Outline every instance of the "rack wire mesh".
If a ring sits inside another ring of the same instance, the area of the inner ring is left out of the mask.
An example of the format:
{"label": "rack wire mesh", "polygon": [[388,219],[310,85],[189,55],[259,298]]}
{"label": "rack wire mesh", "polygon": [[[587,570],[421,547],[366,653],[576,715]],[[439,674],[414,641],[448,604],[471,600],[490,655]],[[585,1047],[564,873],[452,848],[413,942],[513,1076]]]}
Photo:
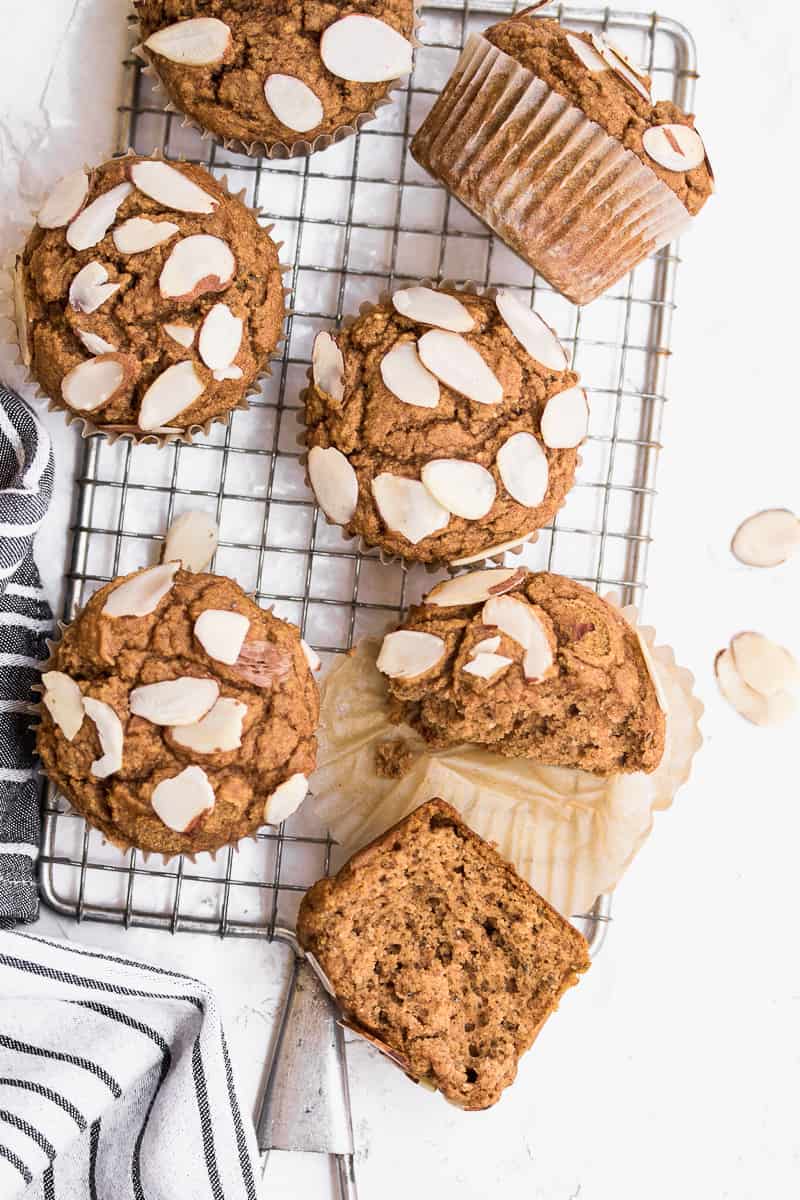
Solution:
{"label": "rack wire mesh", "polygon": [[[116,575],[155,561],[170,520],[187,508],[205,507],[220,523],[220,544],[212,569],[232,576],[279,615],[296,622],[325,660],[392,622],[432,582],[422,569],[383,565],[374,554],[357,552],[320,518],[297,461],[298,403],[314,336],[387,289],[426,276],[516,289],[556,328],[588,390],[593,415],[580,473],[565,507],[522,558],[529,566],[558,571],[640,606],[644,595],[678,260],[677,246],[666,247],[595,303],[581,310],[562,298],[418,167],[408,152],[410,139],[447,79],[468,34],[519,6],[505,0],[435,0],[422,6],[421,48],[410,81],[360,134],[308,159],[272,163],[231,153],[163,112],[163,100],[133,57],[126,62],[128,100],[122,105],[120,147],[203,163],[263,211],[262,222],[275,225],[294,298],[284,343],[261,395],[243,412],[192,445],[162,449],[87,439],[79,475],[64,617],[68,621],[97,587]],[[217,855],[163,862],[110,847],[50,789],[45,796],[41,862],[42,896],[51,907],[70,917],[169,930],[291,940],[297,906],[304,889],[331,867],[333,842],[315,823],[310,803],[284,825]],[[557,16],[566,25],[605,31],[653,76],[655,95],[691,109],[696,76],[694,45],[685,28],[661,16],[551,5],[536,15]],[[596,952],[610,918],[610,900],[600,896],[590,913],[575,916]]]}

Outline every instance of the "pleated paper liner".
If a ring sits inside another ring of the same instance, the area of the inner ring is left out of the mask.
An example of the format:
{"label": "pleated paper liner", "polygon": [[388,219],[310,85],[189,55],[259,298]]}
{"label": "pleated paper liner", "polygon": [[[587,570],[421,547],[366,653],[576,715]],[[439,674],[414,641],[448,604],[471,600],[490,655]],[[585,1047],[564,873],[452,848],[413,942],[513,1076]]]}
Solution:
{"label": "pleated paper liner", "polygon": [[[82,439],[102,434],[112,445],[119,439],[129,439],[132,443],[165,446],[172,443],[190,444],[199,437],[208,437],[213,425],[230,425],[233,412],[249,410],[249,398],[261,394],[261,384],[272,375],[269,359],[259,370],[238,402],[224,412],[210,418],[201,425],[192,425],[187,428],[169,427],[146,432],[133,425],[94,425],[89,414],[77,412],[60,400],[47,396],[30,370],[31,359],[27,335],[27,319],[19,269],[22,252],[33,227],[26,230],[4,265],[11,278],[0,282],[0,298],[5,309],[10,305],[13,329],[7,343],[17,355],[14,365],[21,366],[25,372],[24,382],[34,388],[33,396],[35,400],[47,401],[48,411],[63,412],[67,425],[79,425]],[[226,176],[215,180],[229,195],[238,200],[258,218],[262,211],[244,204],[245,188],[236,194],[230,191]],[[130,148],[122,158],[135,156],[161,160],[165,157],[158,150],[149,156],[137,154]],[[283,331],[272,353],[277,353],[286,339]],[[292,268],[285,264],[279,264],[280,273],[284,275]],[[284,301],[291,295],[291,289],[283,287]],[[291,309],[284,309],[284,331],[286,317],[291,314]],[[274,225],[262,227],[269,236]],[[273,243],[279,252],[284,243]],[[85,166],[87,173],[94,168]]]}
{"label": "pleated paper liner", "polygon": [[[666,743],[661,763],[654,772],[602,777],[578,770],[544,766],[525,759],[512,759],[469,745],[434,751],[409,726],[392,724],[388,718],[386,681],[374,665],[381,642],[368,639],[334,665],[323,687],[317,770],[312,778],[314,811],[349,856],[430,798],[441,797],[457,808],[471,828],[495,847],[537,891],[567,917],[588,911],[598,895],[614,888],[652,830],[654,813],[668,807],[689,775],[692,761],[702,741],[698,725],[703,707],[693,693],[693,675],[676,664],[670,647],[656,646],[654,630],[638,626],[649,663],[666,701]],[[377,746],[402,738],[414,754],[408,774],[396,780],[379,777],[374,767]],[[636,624],[636,609],[621,609],[629,623]]]}
{"label": "pleated paper liner", "polygon": [[[386,566],[399,566],[405,570],[418,565],[423,566],[427,573],[434,574],[444,570],[451,574],[459,574],[466,566],[475,567],[482,563],[503,564],[506,552],[519,556],[527,546],[532,546],[538,539],[542,525],[501,542],[494,541],[479,551],[469,552],[453,560],[439,560],[425,562],[409,557],[389,553],[376,542],[369,541],[364,535],[346,535],[344,527],[332,521],[320,506],[320,515],[327,525],[338,530],[344,541],[356,542],[357,554],[368,554],[377,547],[379,561]],[[449,279],[438,282],[425,278],[412,285],[463,293],[493,300],[499,290],[495,287],[483,288],[469,280],[461,284]],[[381,292],[376,301],[365,301],[360,304],[358,312],[343,317],[338,329],[345,330],[362,317],[379,308],[391,304],[391,292]],[[305,431],[297,436],[297,444],[303,448],[299,461],[305,469],[305,484],[314,496],[314,491],[307,471],[308,453]],[[548,519],[548,523],[556,518],[558,513],[566,504],[574,483],[573,475],[573,483]],[[309,389],[307,386],[299,396],[304,413]],[[578,449],[575,467],[576,476],[582,464],[582,457]],[[308,366],[307,377],[309,385],[313,385],[313,366]]]}
{"label": "pleated paper liner", "polygon": [[479,34],[471,34],[450,79],[412,142],[413,156],[506,243],[568,299],[577,304],[588,303],[654,251],[678,237],[692,220],[683,204],[657,174],[555,90]]}
{"label": "pleated paper liner", "polygon": [[[252,157],[261,157],[271,160],[282,160],[310,156],[354,135],[376,118],[379,110],[393,104],[389,94],[404,84],[404,77],[386,82],[386,95],[363,112],[356,115],[350,122],[338,127],[331,133],[321,133],[310,141],[300,136],[293,142],[255,140],[249,143],[237,138],[224,137],[205,128],[198,121],[186,114],[169,97],[168,89],[159,74],[156,62],[141,43],[133,47],[132,53],[143,62],[142,73],[153,81],[152,85],[153,91],[164,94],[166,98],[163,108],[164,112],[182,117],[181,127],[195,130],[203,140],[213,140],[222,144],[226,150]],[[422,20],[418,10],[415,6],[412,31],[408,39],[416,51],[422,45],[417,36]],[[138,26],[138,21],[134,14],[131,18],[131,24]]]}

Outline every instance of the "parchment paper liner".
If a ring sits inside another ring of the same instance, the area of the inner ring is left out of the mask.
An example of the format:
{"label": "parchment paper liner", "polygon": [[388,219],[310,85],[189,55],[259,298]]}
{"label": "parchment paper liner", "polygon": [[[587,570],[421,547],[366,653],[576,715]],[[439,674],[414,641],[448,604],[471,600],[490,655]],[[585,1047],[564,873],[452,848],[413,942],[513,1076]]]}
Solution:
{"label": "parchment paper liner", "polygon": [[[385,679],[374,666],[381,641],[367,638],[350,655],[339,658],[323,685],[317,771],[312,777],[314,811],[349,855],[432,797],[439,796],[455,806],[475,832],[492,842],[534,888],[567,917],[586,912],[599,894],[613,889],[650,833],[655,812],[668,807],[689,775],[693,758],[702,741],[698,725],[703,707],[693,693],[693,675],[676,664],[670,647],[656,646],[654,629],[641,627],[667,701],[667,727],[664,757],[655,772],[602,777],[583,772],[504,757],[470,745],[435,752],[408,726],[391,724],[387,716]],[[403,738],[416,753],[410,771],[400,780],[380,778],[374,770],[375,749],[381,742]],[[631,607],[620,610],[635,625],[636,610]]]}
{"label": "parchment paper liner", "polygon": [[540,78],[476,33],[470,36],[451,77],[414,139],[411,148],[415,159],[561,293],[576,304],[589,303],[651,253],[679,236],[691,219],[686,207],[656,173]]}
{"label": "parchment paper liner", "polygon": [[[393,104],[389,94],[402,86],[408,75],[389,81],[386,85],[386,94],[369,108],[355,117],[352,122],[338,127],[330,134],[320,134],[310,142],[301,137],[290,145],[281,141],[269,142],[258,140],[249,143],[237,138],[227,138],[204,128],[199,122],[186,114],[168,98],[163,107],[165,113],[182,117],[181,128],[190,128],[199,133],[202,139],[220,142],[227,150],[253,157],[263,157],[269,160],[281,160],[309,156],[358,133],[363,127],[376,119],[378,110]],[[155,92],[162,92],[168,97],[168,91],[144,45],[140,43],[133,47],[132,53],[143,62],[142,73],[154,81],[152,87]],[[408,38],[415,50],[422,47],[417,35],[422,22],[417,5],[414,9],[412,31]],[[136,15],[129,18],[133,26],[142,34]]]}
{"label": "parchment paper liner", "polygon": [[[47,401],[47,411],[63,412],[67,425],[79,424],[82,439],[101,434],[112,445],[119,439],[130,439],[133,444],[149,444],[164,447],[172,441],[189,445],[199,436],[207,437],[214,424],[229,425],[234,412],[249,410],[249,397],[261,394],[261,383],[272,375],[269,359],[258,372],[237,404],[200,425],[168,432],[142,431],[133,426],[96,426],[91,419],[91,415],[73,410],[62,401],[47,396],[32,373],[21,343],[20,326],[22,318],[16,302],[15,279],[16,264],[35,225],[35,213],[33,224],[20,233],[16,249],[9,253],[2,265],[11,280],[0,279],[0,297],[4,316],[9,317],[12,328],[10,338],[2,340],[2,344],[10,346],[17,356],[11,363],[25,369],[24,382],[34,388],[33,399]],[[237,199],[258,218],[263,210],[243,204],[246,188],[237,193],[231,193],[226,175],[215,179],[231,197]],[[134,157],[161,160],[165,157],[159,150],[150,155],[141,155],[130,149],[119,158]],[[292,310],[284,309],[284,328],[272,352],[276,353],[285,341],[285,322]],[[291,269],[289,265],[279,263],[280,274],[284,275]],[[291,295],[291,289],[283,287],[284,300]],[[261,227],[269,236],[275,225]],[[284,242],[273,242],[279,252]],[[95,168],[84,164],[85,171],[90,172]],[[97,167],[110,160],[104,159]]]}
{"label": "parchment paper liner", "polygon": [[[483,551],[466,555],[470,560],[469,564],[444,560],[426,562],[396,554],[390,554],[376,542],[370,542],[362,535],[346,535],[343,527],[330,519],[320,506],[320,516],[328,526],[338,529],[343,540],[357,543],[357,553],[368,554],[377,547],[379,560],[384,566],[399,565],[404,571],[413,566],[422,566],[430,575],[446,569],[453,576],[467,568],[476,569],[481,563],[492,562],[501,565],[507,552],[517,556],[528,546],[535,544],[542,526],[518,537],[526,539],[523,543],[494,554],[490,553],[493,547],[503,543],[495,541]],[[469,279],[462,284],[447,279],[437,282],[425,277],[414,285],[461,292],[493,300],[499,290],[495,287],[482,288]],[[378,308],[391,304],[392,293],[384,290],[375,301],[362,301],[357,313],[352,313],[342,318],[338,331],[345,330],[359,319]],[[308,454],[305,431],[297,436],[297,444],[304,448],[298,462],[306,468],[305,482],[311,493],[315,495],[307,469]],[[575,481],[573,476],[573,482],[551,517],[551,522],[566,504]],[[306,403],[309,388],[305,387],[298,397],[305,413]],[[578,449],[575,467],[575,477],[582,464],[582,457]],[[306,373],[309,385],[313,384],[313,366],[309,365]],[[555,330],[551,330],[557,339],[562,344]]]}

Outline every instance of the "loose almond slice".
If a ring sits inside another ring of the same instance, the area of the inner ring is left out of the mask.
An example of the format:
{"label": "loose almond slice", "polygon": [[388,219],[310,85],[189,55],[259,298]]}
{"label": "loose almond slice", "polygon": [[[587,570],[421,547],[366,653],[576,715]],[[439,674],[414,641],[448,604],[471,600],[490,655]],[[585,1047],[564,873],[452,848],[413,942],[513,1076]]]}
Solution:
{"label": "loose almond slice", "polygon": [[178,745],[199,754],[211,754],[231,751],[241,747],[243,722],[247,712],[247,705],[231,698],[222,697],[218,700],[198,722],[170,728],[171,739]]}
{"label": "loose almond slice", "polygon": [[120,289],[120,283],[107,283],[109,277],[107,268],[99,262],[93,260],[78,271],[71,283],[69,291],[69,303],[73,309],[88,314],[95,311]]}
{"label": "loose almond slice", "polygon": [[238,380],[242,378],[243,372],[241,368],[237,366],[229,366],[223,368],[217,369],[212,372],[214,379],[219,382],[230,380]]}
{"label": "loose almond slice", "polygon": [[454,515],[471,520],[479,519],[487,514],[493,506],[496,495],[496,486],[492,475],[481,465],[473,462],[455,459],[438,459],[423,465],[421,476],[423,484],[437,502]]}
{"label": "loose almond slice", "polygon": [[459,333],[469,332],[474,326],[474,319],[462,302],[450,293],[421,286],[417,286],[396,291],[392,297],[393,306],[399,314],[415,322]]}
{"label": "loose almond slice", "polygon": [[745,565],[764,568],[782,565],[800,546],[800,519],[788,509],[769,509],[755,514],[744,521],[735,532],[731,544],[731,550],[735,557]]}
{"label": "loose almond slice", "polygon": [[133,714],[161,726],[176,726],[194,724],[208,712],[219,696],[219,684],[214,680],[186,676],[141,686],[132,690],[130,694],[130,709]]}
{"label": "loose almond slice", "polygon": [[642,136],[642,145],[649,157],[665,169],[677,172],[689,171],[701,165],[705,158],[705,149],[699,134],[689,126],[678,124],[666,124],[649,127]]}
{"label": "loose almond slice", "polygon": [[204,813],[214,809],[215,801],[214,790],[205,772],[197,765],[190,765],[174,777],[163,780],[154,788],[151,799],[152,808],[164,825],[176,832],[187,833],[197,826]]}
{"label": "loose almond slice", "polygon": [[242,614],[223,610],[208,609],[200,614],[194,623],[194,635],[211,658],[229,665],[236,663],[250,627],[250,620]]}
{"label": "loose almond slice", "polygon": [[796,712],[797,702],[789,692],[779,692],[766,696],[756,691],[743,680],[736,668],[732,651],[728,649],[718,653],[715,662],[715,673],[720,691],[726,700],[746,719],[759,726],[772,726],[782,724]]}
{"label": "loose almond slice", "polygon": [[267,77],[264,86],[265,99],[269,107],[279,122],[297,132],[308,132],[323,121],[324,111],[321,101],[311,88],[296,76],[284,74],[272,74]]}
{"label": "loose almond slice", "polygon": [[503,320],[513,335],[531,357],[550,370],[563,371],[568,367],[567,354],[554,332],[539,315],[520,301],[511,291],[501,290],[496,295],[496,306]]}
{"label": "loose almond slice", "polygon": [[385,635],[376,663],[378,670],[393,679],[410,679],[415,678],[429,671],[439,663],[445,654],[445,642],[438,636],[424,632],[408,630],[399,630]]}
{"label": "loose almond slice", "polygon": [[335,524],[346,525],[354,515],[357,504],[359,487],[356,473],[344,454],[334,447],[325,448],[316,446],[310,450],[308,457],[308,470],[310,482],[318,504],[329,519]]}
{"label": "loose almond slice", "polygon": [[566,39],[571,49],[587,69],[594,72],[600,72],[610,69],[603,57],[591,46],[576,35],[567,33]]}
{"label": "loose almond slice", "polygon": [[118,210],[122,204],[133,191],[132,185],[126,181],[102,194],[80,212],[67,229],[66,240],[73,249],[82,251],[97,245],[105,236],[116,217]]}
{"label": "loose almond slice", "polygon": [[513,660],[499,654],[481,652],[462,667],[463,672],[487,680],[492,678],[503,669],[511,664]]}
{"label": "loose almond slice", "polygon": [[42,673],[42,682],[44,686],[43,702],[56,726],[60,729],[65,738],[71,743],[82,727],[84,716],[83,698],[79,686],[65,673],[58,671],[51,671]]}
{"label": "loose almond slice", "polygon": [[502,481],[509,495],[519,503],[527,507],[534,508],[542,502],[547,492],[549,475],[547,458],[536,437],[526,432],[519,432],[507,439],[497,452],[496,463]]}
{"label": "loose almond slice", "polygon": [[271,825],[279,825],[298,809],[307,795],[308,789],[308,781],[305,775],[301,773],[295,773],[277,788],[268,798],[265,804],[264,815],[264,823]]}
{"label": "loose almond slice", "polygon": [[162,270],[159,280],[159,290],[163,298],[191,301],[206,293],[223,291],[230,283],[236,270],[236,263],[232,252],[226,242],[215,236],[204,234],[197,234],[182,239],[176,243]]}
{"label": "loose almond slice", "polygon": [[730,647],[735,667],[742,680],[750,687],[762,695],[771,696],[779,692],[790,690],[800,685],[800,666],[792,654],[785,648],[758,633],[749,631],[738,634],[731,640]]}
{"label": "loose almond slice", "polygon": [[352,14],[330,24],[321,35],[320,52],[325,67],[334,75],[352,82],[371,83],[393,80],[409,73],[412,68],[413,50],[410,42],[386,23],[376,18],[359,14]]}
{"label": "loose almond slice", "polygon": [[499,648],[502,638],[498,635],[493,637],[483,639],[472,646],[469,652],[471,658],[475,658],[480,654],[495,654]]}
{"label": "loose almond slice", "polygon": [[166,535],[163,556],[165,562],[180,562],[182,569],[196,573],[204,571],[211,561],[218,545],[218,527],[213,518],[207,513],[197,510],[190,510],[182,514],[173,521]]}
{"label": "loose almond slice", "polygon": [[598,34],[591,34],[592,41],[595,48],[615,74],[630,86],[647,102],[652,102],[646,74],[639,68],[634,66],[630,59],[604,35]]}
{"label": "loose almond slice", "polygon": [[254,640],[244,642],[235,664],[235,672],[243,679],[261,688],[271,688],[276,681],[286,677],[291,667],[291,656],[288,650],[271,641],[263,640]]}
{"label": "loose almond slice", "polygon": [[188,66],[200,66],[216,64],[222,61],[231,43],[231,29],[223,22],[215,18],[192,18],[163,27],[151,35],[144,43],[145,48],[173,62]]}
{"label": "loose almond slice", "polygon": [[193,327],[188,325],[177,323],[166,323],[162,327],[169,337],[184,347],[189,348],[194,342],[195,331]]}
{"label": "loose almond slice", "polygon": [[164,162],[153,160],[145,160],[133,164],[130,169],[130,178],[139,191],[167,208],[189,213],[212,214],[218,206],[219,201],[205,191],[179,170]]}
{"label": "loose almond slice", "polygon": [[478,553],[450,561],[450,566],[465,566],[491,558],[525,544],[533,538],[535,530],[527,533],[517,538],[487,547]]}
{"label": "loose almond slice", "polygon": [[381,360],[380,369],[383,381],[388,390],[402,402],[414,406],[429,408],[436,408],[439,402],[440,392],[438,380],[422,365],[414,342],[403,342],[393,347]]}
{"label": "loose almond slice", "polygon": [[90,697],[84,697],[83,701],[85,712],[95,724],[103,755],[91,763],[90,772],[95,778],[104,779],[120,770],[122,766],[124,733],[122,724],[115,710],[106,703]]}
{"label": "loose almond slice", "polygon": [[81,412],[92,412],[108,403],[131,383],[138,372],[138,363],[130,356],[113,353],[102,354],[78,364],[64,376],[61,386],[62,399],[71,409]]}
{"label": "loose almond slice", "polygon": [[388,529],[398,533],[414,545],[448,525],[451,514],[437,502],[420,481],[384,473],[372,480],[372,492],[381,517]]}
{"label": "loose almond slice", "polygon": [[424,597],[424,604],[442,607],[454,607],[481,603],[514,587],[524,577],[525,572],[517,568],[488,568],[484,570],[473,571],[439,583]]}
{"label": "loose almond slice", "polygon": [[312,370],[314,383],[318,390],[338,402],[342,402],[344,394],[344,361],[341,351],[330,333],[323,331],[316,335],[312,351]]}
{"label": "loose almond slice", "polygon": [[450,388],[471,400],[484,404],[496,404],[502,401],[503,395],[501,384],[477,349],[457,333],[433,329],[419,339],[417,346],[419,356],[424,366]]}
{"label": "loose almond slice", "polygon": [[37,217],[37,224],[44,229],[62,228],[70,223],[77,216],[84,204],[89,191],[89,178],[83,170],[78,170],[62,178],[54,187],[45,201]]}
{"label": "loose almond slice", "polygon": [[15,261],[13,271],[13,298],[14,320],[22,361],[25,366],[31,366],[31,352],[28,325],[27,306],[25,292],[24,266],[22,258],[18,256]]}
{"label": "loose almond slice", "polygon": [[574,387],[558,393],[547,402],[541,421],[542,438],[546,446],[556,449],[576,448],[585,438],[588,430],[589,410],[586,394],[582,388]]}
{"label": "loose almond slice", "polygon": [[321,659],[309,644],[303,639],[301,639],[301,648],[305,657],[310,670],[314,672],[318,671],[321,666]]}
{"label": "loose almond slice", "polygon": [[235,316],[227,304],[221,302],[214,305],[209,311],[201,327],[198,344],[199,353],[204,362],[212,371],[227,368],[233,363],[241,344],[243,328],[242,318]]}
{"label": "loose almond slice", "polygon": [[87,350],[94,355],[99,355],[115,353],[117,348],[98,335],[88,330],[77,330],[77,335]]}
{"label": "loose almond slice", "polygon": [[546,632],[533,609],[523,601],[512,596],[496,596],[487,601],[482,611],[481,619],[483,624],[497,627],[524,648],[523,671],[527,679],[541,681],[553,665],[553,656]]}
{"label": "loose almond slice", "polygon": [[194,362],[184,361],[172,365],[159,375],[149,387],[142,398],[139,419],[139,427],[145,431],[155,430],[169,424],[170,421],[192,405],[202,394],[206,386],[198,374]]}
{"label": "loose almond slice", "polygon": [[175,574],[181,565],[176,562],[168,562],[139,572],[112,590],[108,597],[101,613],[114,618],[131,616],[138,617],[149,615],[154,612],[162,600],[172,588]]}
{"label": "loose almond slice", "polygon": [[161,244],[180,232],[180,227],[171,221],[155,221],[142,217],[135,217],[127,220],[113,230],[112,237],[118,252],[125,254],[134,254],[149,250]]}

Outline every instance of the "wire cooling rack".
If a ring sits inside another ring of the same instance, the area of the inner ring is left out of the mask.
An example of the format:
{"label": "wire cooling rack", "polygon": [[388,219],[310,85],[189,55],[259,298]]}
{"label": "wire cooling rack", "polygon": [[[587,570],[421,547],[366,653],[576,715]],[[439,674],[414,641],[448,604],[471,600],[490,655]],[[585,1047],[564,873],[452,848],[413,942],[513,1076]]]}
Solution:
{"label": "wire cooling rack", "polygon": [[[166,528],[180,511],[201,507],[216,515],[221,538],[213,569],[234,578],[278,614],[296,623],[325,659],[389,624],[432,583],[422,569],[382,565],[375,555],[359,553],[320,517],[298,462],[299,403],[314,336],[383,291],[426,276],[515,288],[555,327],[590,395],[591,425],[575,487],[553,524],[517,561],[569,575],[602,591],[616,591],[626,603],[641,604],[644,592],[678,258],[676,246],[665,248],[593,304],[578,310],[554,291],[418,167],[408,152],[409,142],[452,70],[465,37],[518,6],[500,1],[439,0],[422,6],[422,42],[409,83],[362,133],[308,159],[274,163],[230,153],[163,112],[163,98],[133,58],[126,63],[129,89],[118,147],[203,163],[263,211],[263,223],[274,224],[294,297],[285,343],[260,397],[195,444],[160,449],[88,438],[79,475],[65,617],[68,621],[96,588],[116,575],[156,561]],[[111,848],[50,790],[45,798],[41,862],[42,898],[64,915],[125,925],[224,935],[291,939],[298,901],[309,884],[330,869],[332,844],[306,805],[280,829],[264,831],[234,850],[169,862]],[[653,76],[655,94],[691,110],[696,73],[693,43],[684,28],[661,16],[551,6],[541,12],[582,28],[603,29]],[[578,920],[596,951],[611,913],[608,897]]]}

